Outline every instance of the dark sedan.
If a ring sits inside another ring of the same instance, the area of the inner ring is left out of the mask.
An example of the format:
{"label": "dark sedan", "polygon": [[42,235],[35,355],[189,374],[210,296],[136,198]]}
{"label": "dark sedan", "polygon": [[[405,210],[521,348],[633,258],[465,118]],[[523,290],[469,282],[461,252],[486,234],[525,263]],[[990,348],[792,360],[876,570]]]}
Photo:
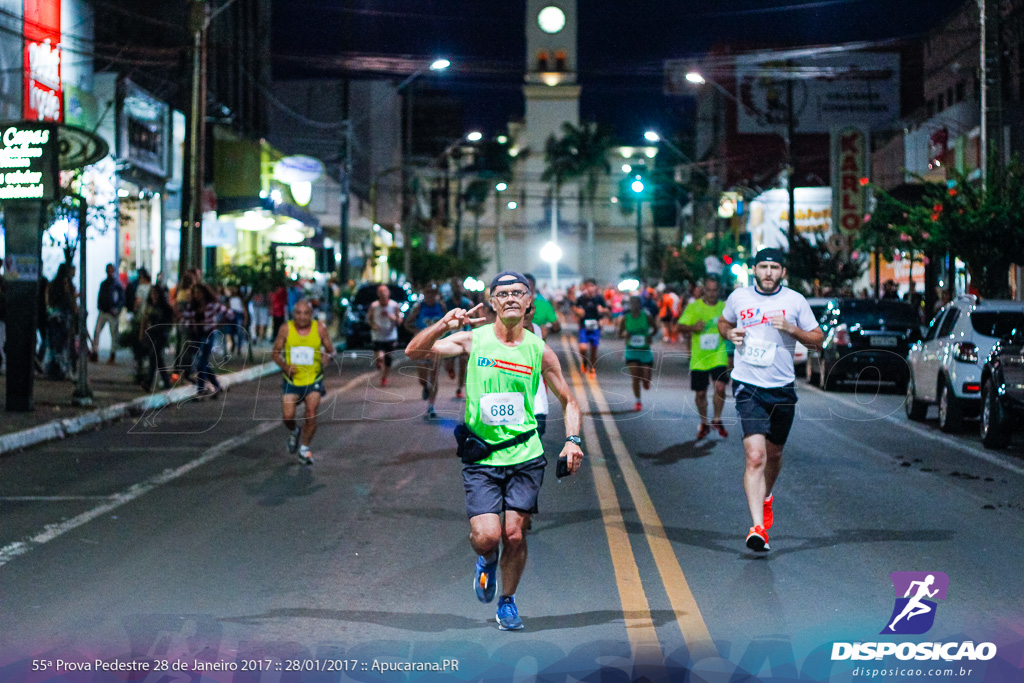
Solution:
{"label": "dark sedan", "polygon": [[837,299],[830,302],[820,324],[827,335],[822,347],[819,383],[825,391],[836,390],[841,383],[864,381],[874,384],[881,383],[894,384],[898,390],[904,390],[909,380],[909,370],[906,359],[910,346],[920,338],[920,320],[917,312],[911,304],[894,300],[856,299]]}

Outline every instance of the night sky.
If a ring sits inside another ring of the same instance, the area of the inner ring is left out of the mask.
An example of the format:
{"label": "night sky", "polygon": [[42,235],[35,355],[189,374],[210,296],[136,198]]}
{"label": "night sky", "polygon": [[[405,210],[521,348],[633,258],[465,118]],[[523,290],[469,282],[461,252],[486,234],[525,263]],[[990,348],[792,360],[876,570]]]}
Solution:
{"label": "night sky", "polygon": [[[926,33],[965,0],[657,0],[608,1],[579,0],[579,77],[583,87],[581,118],[609,123],[624,141],[638,136],[650,125],[666,131],[688,126],[692,100],[662,95],[663,59],[696,57],[713,47],[728,44],[735,49],[881,40]],[[524,32],[525,2],[500,0],[274,0],[272,38],[275,78],[326,76],[376,77],[409,74],[438,54],[450,58],[454,66],[442,75],[425,76],[431,86],[459,96],[466,106],[466,126],[496,134],[508,120],[523,117],[523,101],[521,92],[525,44]]]}

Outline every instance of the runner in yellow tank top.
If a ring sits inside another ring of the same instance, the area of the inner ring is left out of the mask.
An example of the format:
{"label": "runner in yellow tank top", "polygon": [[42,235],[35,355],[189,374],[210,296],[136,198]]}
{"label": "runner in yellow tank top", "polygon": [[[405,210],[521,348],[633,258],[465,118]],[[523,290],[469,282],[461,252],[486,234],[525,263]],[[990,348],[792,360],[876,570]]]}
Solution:
{"label": "runner in yellow tank top", "polygon": [[492,280],[490,303],[497,315],[497,322],[466,332],[465,325],[480,325],[486,318],[475,318],[483,304],[470,309],[456,308],[415,336],[405,351],[412,360],[465,355],[470,358],[470,374],[467,383],[466,424],[488,446],[523,439],[493,451],[478,462],[464,465],[462,475],[471,530],[470,543],[477,555],[474,591],[481,602],[493,601],[496,591],[496,576],[500,550],[502,590],[496,617],[500,630],[516,630],[524,627],[513,597],[525,566],[527,551],[523,525],[537,510],[537,500],[546,462],[537,436],[533,402],[541,376],[563,407],[567,438],[559,457],[565,457],[569,473],[576,473],[583,459],[579,436],[580,420],[579,406],[561,371],[557,355],[542,340],[524,330],[525,313],[533,300],[529,283],[523,275],[506,270]]}
{"label": "runner in yellow tank top", "polygon": [[[287,322],[277,331],[272,358],[283,371],[282,394],[282,404],[284,425],[289,430],[288,449],[290,453],[298,455],[300,461],[306,464],[313,464],[310,444],[317,427],[316,416],[321,397],[326,393],[323,383],[323,364],[332,358],[334,349],[325,325],[319,321],[313,321],[312,303],[304,299],[296,303],[292,311],[293,320]],[[296,421],[297,406],[301,401],[305,404],[305,413],[300,427]]]}

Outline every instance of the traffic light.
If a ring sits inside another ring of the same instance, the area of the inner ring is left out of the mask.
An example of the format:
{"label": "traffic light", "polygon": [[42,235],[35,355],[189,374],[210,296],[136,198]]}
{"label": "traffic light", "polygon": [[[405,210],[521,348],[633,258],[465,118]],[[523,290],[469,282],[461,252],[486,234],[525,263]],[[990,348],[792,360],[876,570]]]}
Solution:
{"label": "traffic light", "polygon": [[650,201],[654,194],[654,185],[650,173],[650,169],[643,165],[632,165],[629,172],[625,174],[619,183],[618,194],[618,200],[623,206],[624,210],[632,211],[632,206],[637,202]]}

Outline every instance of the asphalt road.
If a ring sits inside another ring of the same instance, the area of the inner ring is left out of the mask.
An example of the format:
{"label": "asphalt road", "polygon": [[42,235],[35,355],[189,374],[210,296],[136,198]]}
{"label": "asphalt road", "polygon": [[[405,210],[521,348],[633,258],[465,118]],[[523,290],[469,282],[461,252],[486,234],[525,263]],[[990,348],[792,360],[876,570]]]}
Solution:
{"label": "asphalt road", "polygon": [[[743,447],[731,400],[725,413],[730,436],[695,440],[698,423],[681,348],[659,349],[655,385],[636,414],[618,343],[606,340],[596,383],[582,378],[568,356],[569,341],[551,339],[584,406],[586,464],[578,475],[556,482],[553,464],[564,435],[557,407],[549,420],[547,477],[529,544],[530,560],[516,599],[527,629],[516,633],[498,632],[492,605],[480,605],[471,592],[473,561],[451,431],[464,411],[450,380],[443,376],[436,421],[427,421],[412,367],[405,365],[384,390],[378,386],[367,353],[347,357],[330,376],[311,468],[285,454],[286,431],[279,425],[279,381],[273,377],[232,389],[225,400],[195,402],[0,459],[0,680],[148,680],[591,680],[681,679],[686,668],[692,680],[856,680],[855,667],[907,667],[904,661],[831,661],[833,642],[993,642],[999,653],[988,662],[909,662],[911,670],[882,680],[1021,681],[1024,623],[1020,590],[1024,479],[1021,441],[1002,454],[983,450],[974,435],[943,436],[932,422],[911,425],[902,414],[903,396],[868,391],[827,394],[798,382],[800,404],[777,487],[770,553],[756,557],[743,546],[749,519],[742,490]],[[881,636],[897,598],[889,574],[896,571],[945,572],[950,587],[926,636]],[[149,673],[68,674],[56,661],[150,666]],[[386,666],[447,663],[449,671],[386,671]],[[237,670],[199,672],[210,665]]]}

